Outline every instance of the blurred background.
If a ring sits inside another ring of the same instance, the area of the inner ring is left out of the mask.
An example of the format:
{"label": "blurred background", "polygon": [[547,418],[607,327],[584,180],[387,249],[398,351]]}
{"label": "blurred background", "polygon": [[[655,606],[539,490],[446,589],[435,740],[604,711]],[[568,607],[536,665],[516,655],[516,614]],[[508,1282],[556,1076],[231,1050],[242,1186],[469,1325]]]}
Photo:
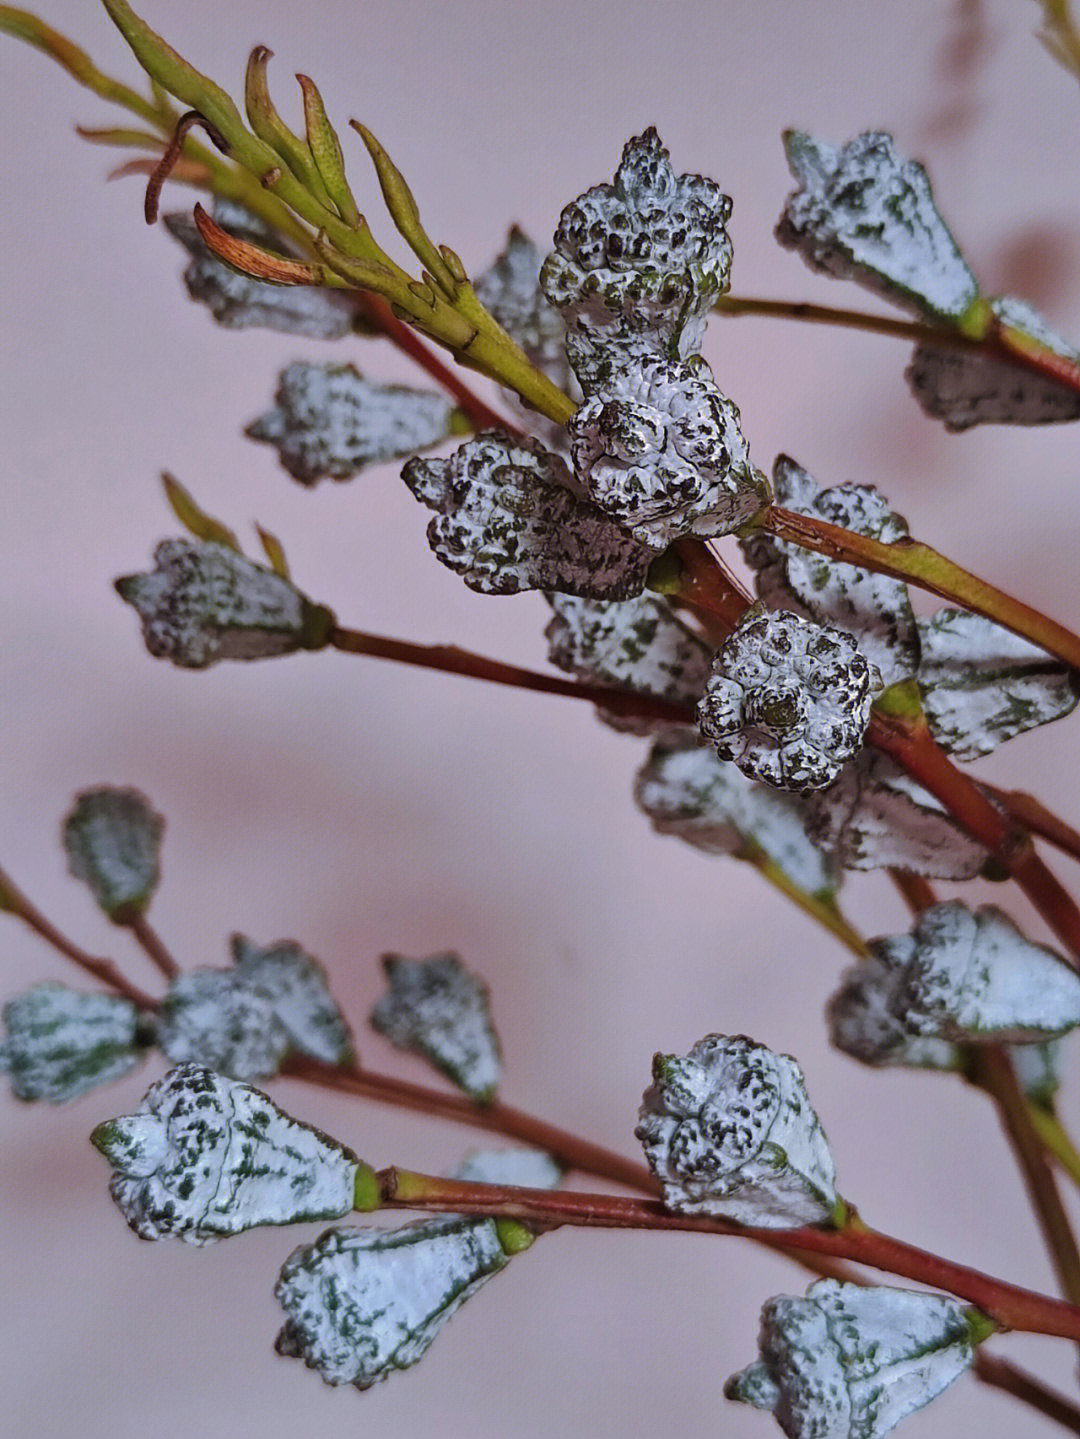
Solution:
{"label": "blurred background", "polygon": [[[799,1058],[837,1160],[840,1187],[877,1227],[1036,1288],[1054,1284],[1012,1162],[987,1101],[944,1076],[868,1072],[828,1048],[820,1015],[846,954],[743,867],[653,835],[629,793],[645,746],[599,726],[585,706],[329,653],[191,674],[149,659],[111,578],[147,565],[154,542],[175,531],[157,477],[169,469],[249,543],[255,518],[284,540],[297,582],[354,626],[543,665],[544,600],[477,598],[427,552],[426,516],[389,467],[305,492],[241,428],[269,405],[279,369],[295,358],[354,360],[371,378],[417,378],[384,341],[319,344],[263,332],[225,333],[182,290],[183,255],[164,230],[143,225],[140,180],[104,181],[117,156],[79,142],[73,124],[117,124],[114,113],[39,54],[0,37],[3,525],[0,529],[0,725],[3,774],[0,861],[59,927],[152,986],[147,964],[66,874],[58,828],[76,790],[102,782],[137,785],[167,817],[163,881],[151,917],[186,966],[225,964],[227,935],[296,939],[325,963],[372,1066],[427,1078],[363,1025],[381,986],[378,955],[455,949],[490,982],[506,1058],[505,1099],[632,1154],[635,1114],[654,1049],[683,1051],[706,1031],[742,1032]],[[233,0],[228,6],[143,0],[140,12],[192,61],[237,93],[252,44],[272,47],[271,83],[283,114],[298,121],[293,72],[312,74],[342,132],[360,205],[388,248],[393,236],[350,115],[372,127],[409,178],[430,232],[483,270],[515,221],[546,246],[562,205],[612,174],[626,138],[655,123],[680,169],[714,176],[733,195],[734,291],[875,309],[871,296],[812,275],[771,237],[789,182],[779,136],[794,125],[838,143],[875,126],[928,165],[941,208],[987,293],[1022,293],[1063,333],[1080,339],[1079,87],[1037,44],[1038,5],[1011,0],[871,6],[858,2],[547,4]],[[360,1396],[273,1355],[277,1267],[313,1230],[255,1232],[209,1250],[136,1242],[107,1198],[105,1165],[86,1141],[93,1124],[136,1103],[161,1060],[117,1085],[59,1110],[0,1102],[4,1406],[22,1439],[203,1435],[367,1432],[511,1439],[720,1431],[731,1439],[776,1433],[771,1418],[722,1400],[724,1377],[753,1358],[761,1301],[805,1286],[795,1267],[733,1240],[568,1232],[547,1239],[463,1310],[418,1368]],[[897,340],[768,320],[715,318],[705,350],[763,468],[783,449],[824,482],[877,484],[923,539],[1068,623],[1078,612],[1075,432],[1064,427],[951,435],[918,411],[901,376],[909,355]],[[274,1097],[380,1164],[446,1169],[480,1141],[472,1133],[280,1081]],[[1077,719],[1013,741],[978,770],[996,783],[1034,789],[1075,822],[1080,810],[1077,764],[1064,756]],[[967,1378],[905,1426],[910,1439],[1051,1434],[1054,1426]],[[40,13],[122,79],[139,73],[103,11],[80,0],[41,0]],[[13,922],[0,927],[3,994],[76,972]],[[908,927],[900,901],[882,877],[849,877],[844,907],[871,935]],[[1075,1356],[1062,1341],[1009,1338],[996,1348],[1073,1389]],[[1039,939],[1045,934],[1020,897],[983,885]],[[169,187],[165,209],[191,207],[191,191]]]}

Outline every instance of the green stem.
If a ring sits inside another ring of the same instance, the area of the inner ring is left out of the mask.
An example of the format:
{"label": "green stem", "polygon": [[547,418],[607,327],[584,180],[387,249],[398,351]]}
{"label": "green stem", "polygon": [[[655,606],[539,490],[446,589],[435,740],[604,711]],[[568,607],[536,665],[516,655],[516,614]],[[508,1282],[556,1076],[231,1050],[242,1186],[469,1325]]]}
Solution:
{"label": "green stem", "polygon": [[613,1229],[671,1230],[749,1238],[780,1252],[793,1248],[852,1261],[951,1293],[978,1307],[1000,1327],[1080,1340],[1080,1307],[1028,1290],[933,1254],[858,1223],[836,1229],[804,1227],[787,1230],[754,1228],[722,1220],[668,1212],[660,1202],[602,1194],[539,1190],[476,1184],[391,1169],[379,1172],[384,1205],[409,1209],[484,1214],[543,1224]]}
{"label": "green stem", "polygon": [[994,621],[1061,659],[1067,665],[1080,669],[1080,637],[1040,612],[991,585],[951,561],[926,544],[907,537],[888,543],[855,533],[815,517],[803,515],[773,505],[766,507],[751,523],[751,527],[841,562],[859,566],[905,581]]}
{"label": "green stem", "polygon": [[1037,1103],[1029,1103],[1030,1122],[1045,1151],[1052,1156],[1062,1170],[1080,1187],[1080,1153],[1053,1110]]}
{"label": "green stem", "polygon": [[775,862],[754,846],[747,846],[737,857],[752,863],[763,877],[799,908],[827,930],[858,958],[866,958],[870,952],[866,941],[844,916],[833,897],[814,894],[799,887]]}
{"label": "green stem", "polygon": [[0,5],[0,33],[8,33],[50,56],[78,82],[102,98],[117,104],[153,123],[160,123],[162,116],[157,106],[126,85],[107,76],[97,68],[82,49],[29,12],[7,5]]}

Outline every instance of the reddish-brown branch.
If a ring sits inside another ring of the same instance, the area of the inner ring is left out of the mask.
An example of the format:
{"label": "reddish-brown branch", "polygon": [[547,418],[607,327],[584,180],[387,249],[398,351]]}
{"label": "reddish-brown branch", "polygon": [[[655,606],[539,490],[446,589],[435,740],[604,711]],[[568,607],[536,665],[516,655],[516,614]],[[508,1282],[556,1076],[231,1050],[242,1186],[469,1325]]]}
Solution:
{"label": "reddish-brown branch", "polygon": [[139,914],[132,919],[127,926],[137,940],[140,946],[166,979],[171,980],[181,973],[179,965],[157,933],[143,914]]}
{"label": "reddish-brown branch", "polygon": [[736,1236],[752,1239],[779,1251],[795,1249],[845,1259],[945,1291],[977,1306],[1001,1327],[1080,1340],[1080,1308],[982,1273],[855,1223],[841,1230],[810,1228],[779,1230],[745,1227],[721,1220],[667,1212],[658,1201],[591,1193],[523,1189],[506,1186],[480,1185],[391,1169],[380,1172],[380,1183],[386,1204],[400,1208],[486,1214],[551,1226],[566,1224],[596,1228],[670,1230]]}
{"label": "reddish-brown branch", "polygon": [[980,781],[981,787],[1019,823],[1071,857],[1080,860],[1080,832],[1065,823],[1045,807],[1037,798],[1021,791],[1005,791]]}
{"label": "reddish-brown branch", "polygon": [[887,873],[915,917],[938,902],[938,898],[932,886],[927,879],[922,876],[909,871],[891,867]]}
{"label": "reddish-brown branch", "polygon": [[980,1348],[975,1355],[973,1371],[977,1378],[988,1385],[998,1388],[1057,1422],[1073,1433],[1080,1434],[1080,1410],[1070,1401],[1011,1363]]}

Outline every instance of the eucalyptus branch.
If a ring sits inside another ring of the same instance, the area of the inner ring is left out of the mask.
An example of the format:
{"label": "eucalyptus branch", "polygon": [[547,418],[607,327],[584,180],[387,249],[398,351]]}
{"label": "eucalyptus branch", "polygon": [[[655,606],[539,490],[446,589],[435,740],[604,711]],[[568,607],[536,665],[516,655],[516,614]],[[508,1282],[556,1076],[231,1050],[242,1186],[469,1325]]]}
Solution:
{"label": "eucalyptus branch", "polygon": [[1072,1433],[1080,1434],[1080,1408],[1010,1362],[979,1348],[975,1356],[972,1371],[978,1379],[990,1386],[998,1388],[1060,1424]]}
{"label": "eucalyptus branch", "polygon": [[140,1009],[154,1009],[158,1002],[128,980],[113,961],[90,955],[68,938],[45,917],[4,871],[0,869],[0,912],[6,912],[21,920],[51,946],[81,969],[131,1001]]}
{"label": "eucalyptus branch", "polygon": [[181,971],[178,963],[144,914],[140,912],[126,924],[143,950],[167,980],[175,978]]}
{"label": "eucalyptus branch", "polygon": [[869,1228],[856,1219],[840,1229],[806,1227],[788,1230],[753,1228],[718,1219],[667,1212],[659,1202],[590,1193],[524,1189],[507,1186],[474,1184],[392,1168],[378,1172],[384,1207],[490,1215],[546,1226],[572,1225],[594,1228],[668,1230],[748,1238],[782,1252],[793,1248],[848,1260],[946,1291],[977,1306],[1001,1327],[1080,1341],[1080,1307],[1028,1290],[933,1254]]}
{"label": "eucalyptus branch", "polygon": [[923,876],[895,868],[890,868],[888,872],[890,878],[910,909],[912,914],[917,917],[924,910],[937,903],[938,899],[933,887]]}
{"label": "eucalyptus branch", "polygon": [[1073,858],[1080,860],[1080,833],[1056,816],[1037,798],[1022,791],[1005,791],[980,780],[981,787],[1000,805],[1007,811],[1016,822]]}
{"label": "eucalyptus branch", "polygon": [[1030,1122],[1045,1152],[1051,1156],[1076,1185],[1080,1185],[1080,1152],[1052,1107],[1029,1102]]}

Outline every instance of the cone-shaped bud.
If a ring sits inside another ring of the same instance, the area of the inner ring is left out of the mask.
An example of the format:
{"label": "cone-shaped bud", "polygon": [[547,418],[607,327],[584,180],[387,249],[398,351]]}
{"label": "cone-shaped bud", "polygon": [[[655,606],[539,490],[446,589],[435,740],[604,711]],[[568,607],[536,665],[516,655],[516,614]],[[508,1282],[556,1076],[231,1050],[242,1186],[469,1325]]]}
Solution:
{"label": "cone-shaped bud", "polygon": [[788,1439],[882,1439],[902,1420],[931,1401],[971,1365],[976,1344],[987,1335],[987,1322],[975,1311],[948,1297],[887,1287],[869,1287],[826,1279],[812,1285],[804,1298],[782,1296],[769,1300],[762,1310],[759,1360],[727,1381],[726,1397],[772,1411]]}
{"label": "cone-shaped bud", "polygon": [[114,1168],[109,1190],[128,1223],[144,1240],[173,1236],[197,1245],[262,1225],[277,1225],[340,1217],[352,1210],[358,1163],[354,1155],[319,1131],[290,1118],[259,1091],[195,1065],[183,1065],[171,1071],[149,1089],[138,1112],[101,1124],[90,1137]]}
{"label": "cone-shaped bud", "polygon": [[695,175],[677,175],[654,128],[627,142],[613,183],[594,187],[564,208],[554,238],[555,249],[545,262],[540,282],[549,301],[563,311],[568,330],[567,349],[586,393],[604,372],[604,352],[647,345],[654,353],[687,356],[699,351],[709,310],[716,297],[728,287],[732,248],[726,230],[732,202],[714,182]]}
{"label": "cone-shaped bud", "polygon": [[65,1102],[125,1075],[143,1059],[149,1037],[134,1005],[121,996],[77,993],[58,983],[43,982],[9,1000],[2,1009],[6,1035],[0,1042],[0,1069],[8,1072],[15,1097],[30,1101]]}
{"label": "cone-shaped bud", "polygon": [[750,463],[746,442],[740,430],[738,408],[721,393],[703,361],[684,363],[649,355],[629,359],[609,382],[591,394],[569,423],[575,476],[590,499],[641,542],[660,550],[682,535],[709,537],[731,533],[761,509],[766,499],[760,476]]}
{"label": "cone-shaped bud", "polygon": [[283,1266],[275,1291],[287,1317],[275,1345],[278,1354],[300,1358],[330,1385],[352,1384],[362,1390],[419,1361],[444,1325],[467,1298],[508,1262],[493,1220],[447,1215],[391,1230],[340,1228],[328,1230],[315,1243],[297,1248]]}
{"label": "cone-shaped bud", "polygon": [[898,1066],[949,1070],[963,1068],[963,1055],[954,1042],[934,1037],[924,1038],[911,1034],[898,1010],[897,994],[902,981],[902,969],[893,967],[874,954],[845,971],[839,989],[828,1000],[826,1014],[831,1044],[861,1062],[874,1067]]}
{"label": "cone-shaped bud", "polygon": [[487,986],[464,968],[457,954],[447,952],[416,961],[392,953],[382,957],[389,987],[369,1016],[372,1026],[398,1047],[421,1054],[480,1103],[491,1100],[501,1077],[501,1054],[497,1035],[491,1018]]}
{"label": "cone-shaped bud", "polygon": [[253,660],[326,645],[334,621],[328,610],[307,600],[288,580],[218,543],[177,539],[162,541],[154,551],[155,570],[123,577],[115,582],[118,594],[139,613],[148,652],[185,668],[203,668],[224,659]]}
{"label": "cone-shaped bud", "polygon": [[911,933],[876,939],[870,944],[877,963],[892,972],[889,1008],[910,1035],[969,1043],[978,1041],[1031,1043],[1059,1035],[1080,1024],[1080,976],[1054,952],[1027,940],[1007,915],[991,905],[972,911],[961,901],[947,901],[924,910]]}
{"label": "cone-shaped bud", "polygon": [[754,607],[715,656],[712,675],[698,710],[701,732],[713,742],[720,759],[733,760],[748,777],[793,791],[824,788],[835,780],[841,769],[860,749],[881,678],[846,632],[805,620],[789,611],[766,612]]}
{"label": "cone-shaped bud", "polygon": [[[919,637],[906,585],[902,581],[832,559],[756,530],[740,541],[746,560],[756,572],[756,593],[771,608],[789,610],[811,620],[850,632],[869,663],[876,665],[886,686],[915,674],[919,660]],[[807,472],[786,456],[779,456],[774,466],[772,485],[775,504],[797,513],[808,515],[887,544],[908,536],[907,522],[889,508],[887,501],[871,486],[846,484],[825,489]]]}
{"label": "cone-shaped bud", "polygon": [[635,779],[634,798],[659,833],[674,835],[708,853],[737,855],[757,852],[773,862],[798,888],[811,895],[833,894],[839,885],[840,867],[808,836],[801,800],[780,790],[750,780],[695,737],[691,740],[657,742]]}
{"label": "cone-shaped bud", "polygon": [[[662,598],[646,594],[624,602],[593,601],[555,593],[547,597],[555,614],[545,630],[549,662],[587,682],[608,685],[692,706],[704,691],[712,660],[712,649]],[[684,724],[626,716],[600,708],[599,716],[617,730],[642,735],[693,730],[692,712]]]}
{"label": "cone-shaped bud", "polygon": [[633,540],[618,524],[571,492],[573,480],[563,460],[533,440],[513,439],[498,431],[486,431],[463,445],[448,459],[412,459],[401,474],[416,499],[438,513],[427,528],[428,543],[440,561],[462,577],[470,588],[485,594],[511,594],[530,589],[557,591],[597,599],[624,599],[642,592],[653,553]]}
{"label": "cone-shaped bud", "polygon": [[[905,376],[918,403],[928,416],[943,420],[946,429],[957,433],[982,423],[1036,425],[1080,419],[1080,395],[1075,387],[1021,363],[979,347],[956,348],[925,343],[917,345]],[[991,311],[1006,325],[1034,341],[1031,350],[1044,349],[1071,362],[1080,364],[1080,351],[1049,327],[1042,315],[1023,300],[1013,297],[998,297],[990,302]]]}
{"label": "cone-shaped bud", "polygon": [[445,396],[398,385],[375,384],[364,379],[353,366],[295,362],[280,373],[274,407],[246,427],[248,437],[275,445],[285,470],[302,484],[312,486],[325,477],[340,481],[352,478],[368,465],[411,455],[441,442],[451,433],[454,403]]}
{"label": "cone-shaped bud", "polygon": [[201,968],[181,975],[172,981],[160,1009],[158,1043],[164,1054],[175,1064],[195,1063],[237,1080],[256,1080],[276,1074],[291,1046],[289,1033],[277,1014],[271,997],[257,988],[243,984],[233,972]]}
{"label": "cone-shaped bud", "polygon": [[[217,322],[227,329],[264,328],[315,339],[336,340],[348,335],[354,328],[355,306],[351,296],[340,290],[300,285],[282,285],[260,280],[237,271],[209,251],[189,213],[183,212],[163,216],[165,226],[192,256],[183,276],[191,299],[206,305]],[[212,208],[215,221],[232,235],[273,251],[287,253],[288,247],[281,237],[246,210],[236,204],[218,199]]]}
{"label": "cone-shaped bud", "polygon": [[789,196],[775,234],[781,245],[798,251],[810,267],[841,279],[851,279],[923,316],[959,321],[978,299],[977,284],[936,207],[927,175],[921,164],[903,159],[886,133],[866,132],[838,149],[798,131],[788,131],[784,137],[788,165],[800,188]]}
{"label": "cone-shaped bud", "polygon": [[665,1205],[673,1211],[714,1216],[760,1227],[789,1228],[831,1221],[842,1203],[836,1192],[833,1160],[821,1125],[810,1103],[800,1067],[791,1057],[777,1054],[742,1036],[708,1035],[684,1057],[656,1054],[653,1066],[654,1083],[645,1093],[636,1130],[651,1168],[663,1184]]}
{"label": "cone-shaped bud", "polygon": [[325,969],[295,942],[287,940],[262,948],[238,933],[231,941],[236,980],[246,988],[256,991],[270,1001],[276,1018],[286,1031],[291,1049],[331,1064],[348,1064],[354,1057],[352,1039],[346,1020],[330,990]]}
{"label": "cone-shaped bud", "polygon": [[80,793],[63,826],[63,842],[71,874],[89,884],[101,909],[116,923],[125,924],[138,917],[146,908],[159,880],[159,852],[165,822],[141,793],[133,789],[102,787]]}

